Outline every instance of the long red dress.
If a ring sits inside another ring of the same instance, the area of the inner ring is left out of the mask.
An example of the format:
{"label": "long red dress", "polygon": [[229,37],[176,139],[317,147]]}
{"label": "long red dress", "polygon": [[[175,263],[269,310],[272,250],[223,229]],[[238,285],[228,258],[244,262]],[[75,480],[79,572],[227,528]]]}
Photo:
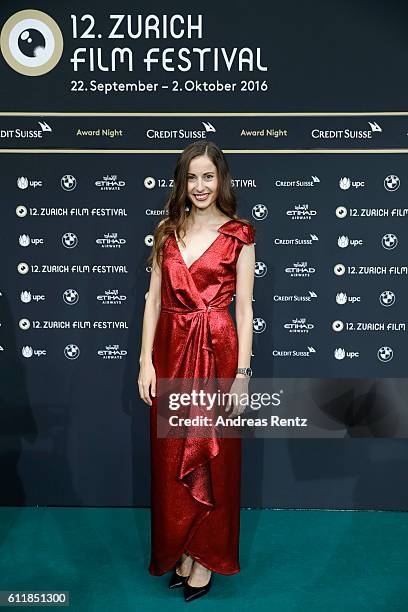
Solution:
{"label": "long red dress", "polygon": [[[241,453],[241,440],[237,438],[210,437],[191,440],[184,438],[166,438],[157,436],[157,396],[152,401],[150,417],[151,465],[151,556],[149,571],[152,575],[161,575],[173,568],[184,551],[208,569],[226,575],[240,572],[239,555]],[[228,310],[236,285],[236,264],[243,245],[255,242],[253,226],[231,219],[218,228],[219,234],[205,252],[188,267],[181,254],[174,235],[168,237],[163,248],[161,292],[161,310],[156,329],[152,357],[159,389],[160,378],[205,378],[211,376],[234,380],[238,359],[238,339],[234,322]]]}

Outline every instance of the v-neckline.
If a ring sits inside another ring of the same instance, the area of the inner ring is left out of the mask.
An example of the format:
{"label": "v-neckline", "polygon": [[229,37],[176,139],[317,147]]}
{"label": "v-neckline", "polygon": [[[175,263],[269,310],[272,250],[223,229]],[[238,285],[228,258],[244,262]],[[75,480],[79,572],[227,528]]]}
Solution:
{"label": "v-neckline", "polygon": [[221,236],[220,229],[233,220],[234,219],[230,219],[217,228],[217,232],[219,233],[206,249],[188,266],[185,261],[181,251],[178,244],[175,234],[173,232],[173,235],[178,253],[186,269],[190,272],[191,268],[200,260],[202,259],[205,254],[209,251]]}

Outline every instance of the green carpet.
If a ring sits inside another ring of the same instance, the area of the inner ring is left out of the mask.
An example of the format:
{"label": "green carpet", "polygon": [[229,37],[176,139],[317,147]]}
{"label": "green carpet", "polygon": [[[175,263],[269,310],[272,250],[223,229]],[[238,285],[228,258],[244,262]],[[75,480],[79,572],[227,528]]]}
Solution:
{"label": "green carpet", "polygon": [[189,603],[184,602],[181,589],[171,591],[166,588],[170,573],[157,578],[148,573],[150,528],[149,509],[0,507],[0,590],[61,590],[70,592],[70,609],[89,612],[179,610],[184,606],[198,610],[270,610],[278,612],[392,612],[408,610],[408,513],[301,510],[242,510],[240,549],[241,573],[231,576],[215,574],[212,589],[206,597]]}

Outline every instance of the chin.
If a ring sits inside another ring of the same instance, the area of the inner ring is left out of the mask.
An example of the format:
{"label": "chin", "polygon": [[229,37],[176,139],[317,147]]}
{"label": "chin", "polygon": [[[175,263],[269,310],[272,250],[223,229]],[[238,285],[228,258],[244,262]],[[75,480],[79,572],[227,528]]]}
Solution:
{"label": "chin", "polygon": [[194,206],[200,209],[205,209],[211,206],[216,203],[216,199],[215,198],[213,199],[208,201],[202,202],[200,202],[193,200],[190,199],[190,203],[193,204],[194,204]]}

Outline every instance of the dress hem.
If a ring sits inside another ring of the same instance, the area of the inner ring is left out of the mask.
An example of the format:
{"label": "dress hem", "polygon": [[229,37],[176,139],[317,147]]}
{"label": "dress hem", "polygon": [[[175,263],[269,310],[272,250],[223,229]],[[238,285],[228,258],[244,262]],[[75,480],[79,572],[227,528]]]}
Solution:
{"label": "dress hem", "polygon": [[[215,573],[217,573],[221,575],[234,575],[240,572],[241,568],[235,569],[237,570],[229,571],[230,572],[216,570],[211,567],[198,559],[195,559],[194,555],[192,553],[188,555],[192,557],[196,560],[202,565],[211,571]],[[153,572],[149,566],[149,574],[153,576],[161,576],[165,574],[174,569],[176,564],[172,564],[169,568],[159,572]]]}

